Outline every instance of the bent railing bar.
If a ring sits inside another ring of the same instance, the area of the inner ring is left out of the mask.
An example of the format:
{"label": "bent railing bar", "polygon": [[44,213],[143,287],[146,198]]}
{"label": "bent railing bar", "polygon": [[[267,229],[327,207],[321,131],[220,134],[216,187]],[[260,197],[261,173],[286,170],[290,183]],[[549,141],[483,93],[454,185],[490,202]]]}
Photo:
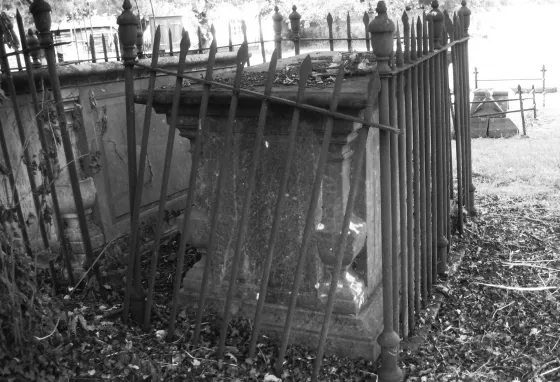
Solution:
{"label": "bent railing bar", "polygon": [[[258,92],[242,88],[235,89],[233,86],[214,81],[210,81],[192,76],[183,74],[179,77],[203,84],[209,84],[217,88],[221,88],[229,90],[234,90],[239,93],[255,97],[259,99],[266,99],[273,102],[290,106],[300,109],[320,113],[321,115],[330,116],[339,119],[355,122],[366,125],[369,123],[370,126],[383,130],[398,134],[400,132],[397,128],[378,123],[368,122],[361,118],[355,117],[308,104],[298,103],[290,100],[272,95],[268,96]],[[161,73],[177,76],[173,71],[160,68],[154,69],[147,65],[138,62],[134,65],[149,70],[154,70]]]}
{"label": "bent railing bar", "polygon": [[[277,376],[281,375],[282,367],[289,339],[303,271],[305,265],[309,246],[312,238],[312,234],[315,227],[315,213],[317,206],[326,163],[333,130],[334,119],[329,116],[326,123],[321,150],[317,166],[308,210],[299,254],[290,296],[290,300],[283,330],[282,342],[278,350],[278,356],[275,367],[275,371]],[[335,111],[338,106],[343,79],[343,70],[342,65],[337,74],[330,104],[330,110]],[[309,66],[306,70],[307,74],[311,72],[311,64],[309,59]],[[299,108],[293,112],[299,115]],[[305,86],[301,89],[305,91]]]}
{"label": "bent railing bar", "polygon": [[[163,222],[165,214],[165,206],[167,199],[167,191],[174,145],[176,130],[177,120],[182,83],[182,79],[176,76],[175,87],[173,97],[165,154],[164,165],[164,171],[162,180],[156,225],[156,235],[154,241],[154,245],[152,254],[157,258],[157,253],[159,250],[159,243],[163,227]],[[188,32],[184,32],[180,41],[179,64],[176,74],[183,73],[186,65],[185,61],[191,44]],[[167,339],[169,341],[173,338],[174,330],[168,330]],[[169,320],[170,327],[174,325],[175,317],[171,316]],[[135,269],[139,277],[140,262],[140,258],[138,255],[138,267]],[[144,306],[144,316],[149,313]],[[137,178],[136,183],[138,188],[139,182]],[[137,276],[134,281],[139,281]],[[137,197],[135,194],[135,202]]]}
{"label": "bent railing bar", "polygon": [[[189,179],[189,184],[195,184],[202,150],[203,132],[206,121],[211,85],[205,84],[201,100],[197,129],[195,140],[195,145],[191,168],[191,173]],[[199,304],[196,317],[194,333],[192,339],[192,344],[197,344],[199,340],[202,317],[204,310],[207,288],[203,287],[208,283],[209,273],[205,270],[202,281],[202,286],[199,298]],[[187,206],[185,211],[183,220],[184,224],[181,235],[181,241],[178,256],[184,256],[184,250],[186,242],[187,230],[187,226],[190,219],[194,202],[194,187],[189,187],[187,195]],[[215,39],[212,43],[205,78],[213,79],[213,70],[217,49]],[[181,277],[182,274],[177,273],[175,277]],[[184,236],[185,243],[182,242]],[[180,249],[183,245],[183,250]]]}
{"label": "bent railing bar", "polygon": [[[188,228],[192,211],[197,173],[201,148],[202,132],[203,126],[199,118],[197,129],[197,140],[195,143],[195,151],[192,158],[191,171],[189,178],[189,188],[187,194],[186,208],[184,212],[183,226],[179,227],[181,230],[180,244],[176,256],[176,265],[171,309],[169,319],[169,324],[167,336],[167,341],[172,341],[175,332],[176,316],[178,308],[178,296],[183,272]],[[184,60],[188,54],[190,44],[183,43],[184,40],[189,38],[188,32],[184,31],[181,39],[179,56],[180,66],[176,74],[176,81],[174,98],[172,108],[171,119],[167,150],[172,153],[174,146],[174,139],[181,93],[182,81],[179,75],[183,73],[185,68]],[[208,63],[207,75],[212,79],[216,48],[215,50],[215,39],[212,43]],[[171,154],[166,159],[165,165],[168,171],[164,173],[165,191],[162,183],[162,190],[161,195],[167,195],[167,191],[168,179],[171,167]],[[158,224],[163,224],[165,209],[161,206],[158,213]],[[207,103],[209,88],[205,86],[203,97],[206,95],[206,99],[201,99],[201,110]],[[159,248],[157,247],[159,240],[154,243],[154,258],[157,259],[156,252]],[[204,115],[199,117],[206,118],[206,110],[204,109]],[[146,315],[150,315],[150,311],[146,308]],[[160,204],[163,204],[160,199]]]}
{"label": "bent railing bar", "polygon": [[[300,114],[300,110],[295,109],[292,118],[292,122],[288,139],[288,148],[285,155],[284,170],[280,183],[272,227],[268,243],[268,247],[263,276],[261,282],[255,318],[249,351],[249,359],[254,355],[261,322],[261,314],[263,310],[271,267],[283,210],[283,207],[293,154],[299,124]],[[300,67],[300,81],[297,98],[299,103],[302,101],[306,86],[306,81],[312,71],[311,58],[309,54],[302,63]],[[274,78],[274,70],[276,69],[277,55],[275,51],[269,64],[275,69],[270,72],[265,93],[271,94]],[[263,101],[263,111],[267,105],[267,101]]]}
{"label": "bent railing bar", "polygon": [[[44,249],[50,253],[50,248],[48,236],[46,229],[43,215],[41,209],[41,203],[39,199],[35,177],[31,169],[32,159],[29,151],[29,147],[23,124],[15,87],[11,73],[9,63],[7,58],[1,59],[2,69],[7,83],[7,87],[12,101],[12,106],[18,134],[23,152],[23,157],[22,159],[27,171],[33,201],[38,220],[41,237],[43,243]],[[0,55],[5,55],[5,49],[3,36],[3,32],[0,28]],[[21,225],[25,224],[25,220],[21,222]],[[12,171],[11,166],[8,171]]]}
{"label": "bent railing bar", "polygon": [[[222,200],[222,190],[224,185],[229,158],[231,154],[231,144],[233,137],[233,129],[239,96],[238,92],[234,90],[232,96],[229,110],[224,147],[224,152],[221,160],[217,186],[212,215],[209,244],[204,266],[204,272],[208,273],[212,264],[212,259],[214,254],[215,248],[220,208]],[[247,46],[245,43],[237,54],[236,64],[237,68],[234,83],[234,89],[240,87],[241,75],[246,62]],[[222,334],[220,334],[220,345],[222,340]],[[229,320],[229,317],[224,317],[223,320]],[[207,285],[203,285],[202,288],[207,288]],[[219,351],[217,357],[221,358]],[[188,225],[188,222],[183,223]]]}
{"label": "bent railing bar", "polygon": [[[255,356],[258,336],[260,332],[261,320],[261,316],[264,306],[270,274],[277,236],[279,230],[285,195],[285,189],[287,185],[287,181],[289,174],[288,167],[284,167],[284,171],[282,177],[278,194],[271,231],[267,246],[267,253],[263,267],[263,271],[255,313],[249,349],[249,360]],[[272,84],[277,65],[278,57],[276,50],[272,54],[269,66],[269,75],[265,89],[265,94],[270,94],[272,90]],[[261,106],[261,113],[259,117],[257,132],[257,138],[261,140],[263,132],[268,104],[268,100],[263,100]]]}
{"label": "bent railing bar", "polygon": [[0,146],[3,154],[4,164],[9,171],[7,175],[12,193],[13,203],[16,210],[19,225],[22,232],[22,237],[26,252],[29,257],[33,259],[33,253],[31,248],[28,234],[22,209],[20,197],[12,167],[3,125],[0,119]]}
{"label": "bent railing bar", "polygon": [[[342,269],[343,253],[347,241],[348,231],[353,210],[360,178],[358,174],[354,174],[354,178],[351,184],[347,201],[346,208],[342,224],[341,237],[337,240],[336,261],[332,274],[321,332],[312,376],[312,382],[318,381],[319,376],[333,310],[336,290],[338,286],[340,275]],[[361,168],[364,160],[368,129],[367,126],[362,126],[358,132],[358,147],[354,155],[356,155],[356,169]],[[373,84],[374,79],[371,78],[368,94],[368,99],[372,101],[368,103],[368,109],[366,118],[372,118],[374,97]]]}
{"label": "bent railing bar", "polygon": [[[156,75],[152,71],[150,74],[148,89],[149,94],[145,110],[140,153],[138,167],[138,171],[135,167],[133,171],[137,171],[133,202],[133,207],[130,212],[131,216],[130,254],[130,256],[136,256],[138,262],[135,266],[135,270],[141,270],[140,263],[140,253],[137,255],[140,250],[140,239],[139,235],[140,229],[140,213],[141,203],[144,185],[144,176],[146,165],[148,138],[149,140],[150,124],[152,111],[153,97],[153,93],[155,86]],[[152,59],[151,66],[156,67],[159,56],[159,48],[161,37],[161,33],[158,25],[155,33],[153,46],[154,52]],[[158,236],[160,224],[157,224],[155,242],[159,244],[159,240]],[[166,193],[160,193],[160,202],[166,199]],[[128,151],[134,150],[134,154],[136,154],[136,141],[133,148],[128,146]],[[140,274],[138,271],[135,276],[136,282],[139,282]],[[139,312],[133,312],[136,320],[140,318]],[[180,60],[178,65],[181,66]],[[166,169],[164,166],[164,174]]]}
{"label": "bent railing bar", "polygon": [[64,224],[61,216],[60,207],[56,190],[55,179],[52,164],[48,155],[49,151],[48,145],[44,129],[44,123],[41,114],[40,103],[37,92],[31,59],[27,47],[27,42],[25,36],[25,32],[21,15],[17,9],[16,17],[27,75],[28,83],[34,109],[35,117],[39,139],[45,158],[47,177],[51,191],[52,204],[58,230],[58,234],[60,242],[60,246],[65,264],[68,274],[68,279],[71,285],[75,285],[72,266],[69,254],[69,250],[64,232]]}
{"label": "bent railing bar", "polygon": [[[155,86],[155,81],[157,73],[151,71],[148,88],[148,97],[145,108],[144,125],[142,136],[141,148],[139,161],[138,178],[136,186],[135,206],[134,211],[137,226],[139,219],[144,180],[144,176],[147,154],[147,148],[150,126],[152,112],[151,111],[153,103],[153,93]],[[151,319],[151,311],[153,303],[153,297],[158,260],[159,240],[158,234],[161,234],[161,220],[157,219],[156,238],[154,242],[152,250],[151,267],[148,282],[148,293],[146,297],[146,304],[144,314],[144,330],[148,331]],[[159,50],[161,39],[161,32],[159,24],[154,37],[152,60],[152,67],[156,67],[159,54]],[[160,202],[166,199],[166,193],[160,192]],[[138,229],[136,225],[132,229]],[[179,66],[181,61],[179,58]]]}
{"label": "bent railing bar", "polygon": [[[233,302],[234,294],[236,287],[238,270],[242,255],[242,251],[245,240],[246,230],[249,217],[251,200],[255,184],[255,180],[260,157],[261,148],[268,109],[268,102],[263,100],[261,107],[252,156],[252,159],[248,174],[248,182],[242,209],[242,213],[232,263],[230,281],[224,311],[219,344],[217,355],[219,359],[223,356],[224,349],[229,323],[230,308]],[[265,93],[271,94],[275,71],[269,71]],[[300,81],[305,85],[308,74],[304,69],[301,74]],[[241,72],[239,73],[239,78],[236,78],[238,86],[240,83]],[[290,163],[285,169],[285,173],[289,172]],[[235,115],[232,115],[231,125],[233,125]],[[248,51],[245,51],[246,58],[248,61]],[[295,135],[290,137],[295,143]],[[291,151],[287,154],[291,156]],[[282,211],[277,211],[280,215]]]}
{"label": "bent railing bar", "polygon": [[[67,123],[64,108],[60,83],[58,75],[55,55],[52,32],[49,25],[35,20],[35,25],[39,28],[40,43],[45,53],[50,81],[57,114],[64,152],[67,163],[67,169],[69,173],[72,191],[77,212],[79,226],[82,237],[84,247],[87,261],[84,265],[85,268],[94,262],[92,246],[85,214],[84,206],[79,184],[79,179],[71,142],[67,127]],[[94,266],[95,276],[98,282],[101,282],[101,277],[98,265]],[[33,14],[34,19],[41,15]]]}

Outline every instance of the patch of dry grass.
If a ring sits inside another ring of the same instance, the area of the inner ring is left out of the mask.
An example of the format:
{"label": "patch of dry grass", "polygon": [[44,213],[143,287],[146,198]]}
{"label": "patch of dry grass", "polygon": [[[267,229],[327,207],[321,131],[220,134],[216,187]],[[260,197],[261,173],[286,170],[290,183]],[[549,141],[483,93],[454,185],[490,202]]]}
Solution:
{"label": "patch of dry grass", "polygon": [[546,109],[538,109],[537,120],[531,120],[527,129],[527,138],[519,136],[507,139],[495,139],[481,138],[472,140],[473,180],[479,196],[495,195],[509,198],[526,200],[528,203],[538,201],[551,210],[560,210],[560,133],[560,94],[549,94],[546,99],[547,103]]}

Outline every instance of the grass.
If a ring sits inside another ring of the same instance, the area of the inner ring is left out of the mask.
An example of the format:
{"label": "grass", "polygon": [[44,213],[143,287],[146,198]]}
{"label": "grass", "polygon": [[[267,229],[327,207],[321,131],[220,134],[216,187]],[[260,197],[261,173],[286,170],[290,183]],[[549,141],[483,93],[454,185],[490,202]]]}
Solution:
{"label": "grass", "polygon": [[531,113],[525,113],[530,116],[527,131],[527,138],[520,136],[510,138],[495,139],[481,138],[472,140],[473,180],[479,196],[489,195],[519,199],[523,199],[528,202],[541,201],[549,209],[560,210],[560,152],[557,147],[560,140],[560,108],[556,107],[560,104],[560,94],[549,94],[546,99],[547,107],[543,110],[538,109],[542,102],[537,102],[537,119],[533,121]]}

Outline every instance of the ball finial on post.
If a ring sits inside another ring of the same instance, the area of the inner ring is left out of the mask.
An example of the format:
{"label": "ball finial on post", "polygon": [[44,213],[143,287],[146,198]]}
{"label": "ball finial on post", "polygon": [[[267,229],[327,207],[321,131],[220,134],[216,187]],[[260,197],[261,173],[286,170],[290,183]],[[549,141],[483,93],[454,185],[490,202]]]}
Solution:
{"label": "ball finial on post", "polygon": [[395,24],[388,18],[386,5],[384,1],[380,1],[377,3],[376,12],[378,13],[369,25],[368,30],[371,36],[371,41],[373,53],[377,56],[378,66],[379,73],[387,73],[391,71],[389,64],[390,57],[393,52],[393,33],[395,30]]}
{"label": "ball finial on post", "polygon": [[134,52],[135,45],[137,38],[138,19],[131,10],[131,5],[129,0],[125,0],[123,3],[123,11],[117,19],[119,38],[123,46],[122,57],[125,64],[133,64],[136,58],[136,54]]}
{"label": "ball finial on post", "polygon": [[465,37],[469,36],[468,31],[470,25],[470,21],[471,11],[467,6],[467,2],[464,0],[461,3],[462,7],[458,10],[458,14],[461,19],[461,23],[463,27],[463,32],[462,30],[463,36],[461,37]]}
{"label": "ball finial on post", "polygon": [[29,10],[33,16],[34,22],[39,34],[41,46],[45,47],[51,45],[53,42],[53,38],[51,30],[51,6],[44,0],[34,0],[32,4],[30,5]]}
{"label": "ball finial on post", "polygon": [[428,16],[431,20],[433,24],[434,48],[436,49],[440,49],[442,45],[441,43],[442,41],[443,22],[444,20],[443,13],[439,9],[439,4],[437,0],[433,0],[431,3],[432,10],[428,14]]}

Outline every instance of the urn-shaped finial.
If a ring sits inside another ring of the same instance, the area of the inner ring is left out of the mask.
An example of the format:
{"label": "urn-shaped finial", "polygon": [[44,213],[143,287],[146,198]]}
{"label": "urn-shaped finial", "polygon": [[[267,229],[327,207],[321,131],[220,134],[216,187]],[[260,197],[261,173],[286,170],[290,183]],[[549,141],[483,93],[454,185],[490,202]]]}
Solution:
{"label": "urn-shaped finial", "polygon": [[123,47],[122,57],[125,62],[133,62],[136,57],[134,50],[137,37],[138,19],[131,10],[131,5],[129,0],[125,0],[123,3],[123,11],[117,19],[119,38]]}
{"label": "urn-shaped finial", "polygon": [[282,29],[282,25],[283,17],[279,12],[279,10],[278,6],[275,6],[274,11],[275,9],[275,12],[272,17],[273,21],[273,28],[276,34],[280,34]]}
{"label": "urn-shaped finial", "polygon": [[289,15],[291,29],[294,34],[294,35],[299,36],[301,15],[297,12],[297,8],[295,5],[291,8],[293,12]]}
{"label": "urn-shaped finial", "polygon": [[461,23],[463,27],[463,37],[469,36],[468,31],[470,25],[470,21],[471,11],[467,6],[467,2],[464,0],[461,3],[462,7],[458,10],[458,14],[461,19]]}
{"label": "urn-shaped finial", "polygon": [[51,6],[44,0],[34,0],[32,4],[30,5],[29,10],[33,17],[35,25],[41,37],[41,42],[44,46],[49,45],[53,43],[53,39],[51,31]]}
{"label": "urn-shaped finial", "polygon": [[377,56],[378,64],[378,69],[380,73],[388,72],[391,70],[388,64],[391,55],[393,51],[393,33],[395,30],[395,24],[388,18],[386,5],[384,1],[379,1],[376,8],[377,16],[369,23],[368,30],[371,35],[371,41],[373,52]]}
{"label": "urn-shaped finial", "polygon": [[433,0],[431,4],[432,9],[428,14],[428,16],[431,20],[433,24],[433,28],[434,44],[435,49],[440,49],[442,45],[441,44],[442,39],[443,23],[444,19],[443,14],[439,9],[439,4],[437,0]]}

